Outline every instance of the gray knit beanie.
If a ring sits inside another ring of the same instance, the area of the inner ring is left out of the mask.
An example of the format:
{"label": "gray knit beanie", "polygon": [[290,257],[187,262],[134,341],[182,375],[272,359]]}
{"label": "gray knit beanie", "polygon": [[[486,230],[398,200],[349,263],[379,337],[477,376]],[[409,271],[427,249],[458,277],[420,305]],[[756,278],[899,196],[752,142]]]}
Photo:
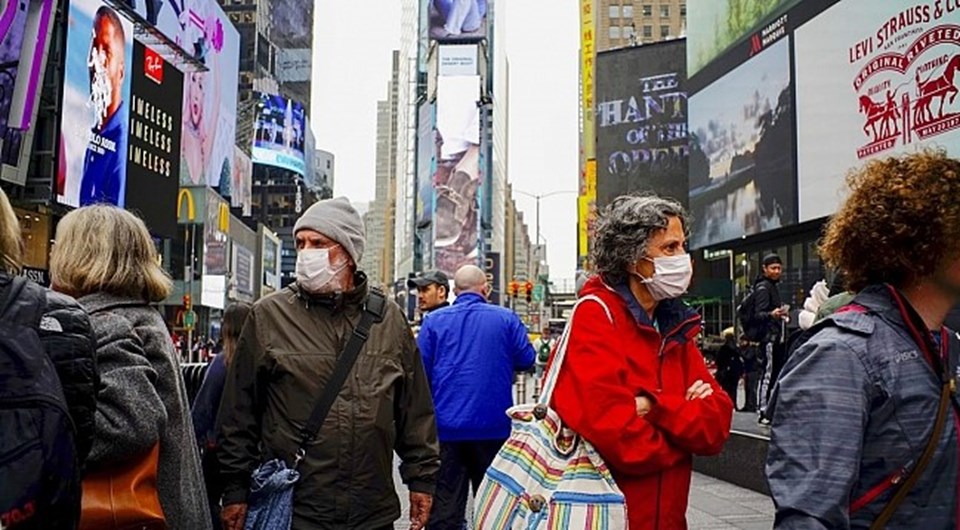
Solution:
{"label": "gray knit beanie", "polygon": [[311,229],[324,235],[340,244],[352,258],[355,264],[359,265],[363,254],[365,243],[365,231],[362,219],[346,197],[337,198],[319,201],[308,208],[295,224],[294,234],[303,229]]}

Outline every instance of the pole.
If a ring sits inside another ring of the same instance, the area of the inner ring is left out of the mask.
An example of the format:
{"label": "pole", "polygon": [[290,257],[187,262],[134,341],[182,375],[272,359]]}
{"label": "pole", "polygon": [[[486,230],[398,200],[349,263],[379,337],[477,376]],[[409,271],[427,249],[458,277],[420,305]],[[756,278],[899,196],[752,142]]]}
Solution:
{"label": "pole", "polygon": [[[195,261],[195,244],[193,240],[196,236],[195,229],[195,225],[191,223],[190,228],[192,236],[189,242],[190,254],[190,258],[188,290],[191,296],[191,311],[192,307],[193,284]],[[194,362],[193,355],[193,326],[188,328],[187,334],[188,362]]]}

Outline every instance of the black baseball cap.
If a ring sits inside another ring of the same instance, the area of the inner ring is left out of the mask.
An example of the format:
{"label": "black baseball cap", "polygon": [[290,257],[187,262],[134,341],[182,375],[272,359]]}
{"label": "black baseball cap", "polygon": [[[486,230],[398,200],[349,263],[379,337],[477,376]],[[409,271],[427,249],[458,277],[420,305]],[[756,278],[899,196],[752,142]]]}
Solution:
{"label": "black baseball cap", "polygon": [[782,260],[781,260],[780,256],[775,253],[770,253],[765,256],[762,261],[764,267],[774,264],[782,264]]}
{"label": "black baseball cap", "polygon": [[432,270],[421,273],[418,277],[409,279],[407,283],[409,289],[425,287],[431,284],[437,284],[449,288],[449,279],[444,273],[438,270]]}

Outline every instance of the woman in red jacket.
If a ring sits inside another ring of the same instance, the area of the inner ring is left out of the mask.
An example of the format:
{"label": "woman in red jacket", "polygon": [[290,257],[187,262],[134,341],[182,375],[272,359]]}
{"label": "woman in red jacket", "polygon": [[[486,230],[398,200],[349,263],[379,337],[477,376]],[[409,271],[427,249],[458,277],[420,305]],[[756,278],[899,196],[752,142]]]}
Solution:
{"label": "woman in red jacket", "polygon": [[572,324],[568,351],[553,398],[553,406],[565,423],[594,445],[607,463],[626,498],[630,530],[659,529],[663,530],[686,529],[685,517],[694,455],[718,454],[730,433],[733,404],[708,371],[694,339],[701,329],[699,316],[677,299],[687,290],[692,274],[691,258],[686,252],[687,216],[681,204],[654,196],[627,196],[616,199],[602,214],[595,238],[594,261],[599,274],[587,282],[580,295],[596,295],[604,304],[588,301],[579,306]]}

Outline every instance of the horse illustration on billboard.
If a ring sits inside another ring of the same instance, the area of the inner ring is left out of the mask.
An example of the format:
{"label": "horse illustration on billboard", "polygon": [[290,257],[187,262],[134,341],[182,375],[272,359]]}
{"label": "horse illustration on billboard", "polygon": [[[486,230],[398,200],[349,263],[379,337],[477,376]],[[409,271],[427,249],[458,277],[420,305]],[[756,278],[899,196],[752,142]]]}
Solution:
{"label": "horse illustration on billboard", "polygon": [[[866,122],[863,128],[865,135],[873,137],[874,141],[878,141],[898,135],[900,132],[897,126],[897,122],[901,117],[899,109],[895,100],[896,92],[887,90],[886,99],[883,103],[876,102],[866,95],[860,95],[859,100],[860,112],[866,115]],[[880,121],[880,130],[878,136],[877,125]]]}
{"label": "horse illustration on billboard", "polygon": [[[960,70],[960,53],[950,59],[943,73],[937,77],[932,76],[925,81],[921,81],[920,70],[916,74],[916,78],[918,97],[914,109],[914,120],[918,125],[941,119],[943,115],[943,108],[949,96],[949,101],[952,105],[958,93],[958,89],[954,83],[955,74]],[[931,106],[935,98],[939,98],[939,106],[936,114],[932,111]]]}

